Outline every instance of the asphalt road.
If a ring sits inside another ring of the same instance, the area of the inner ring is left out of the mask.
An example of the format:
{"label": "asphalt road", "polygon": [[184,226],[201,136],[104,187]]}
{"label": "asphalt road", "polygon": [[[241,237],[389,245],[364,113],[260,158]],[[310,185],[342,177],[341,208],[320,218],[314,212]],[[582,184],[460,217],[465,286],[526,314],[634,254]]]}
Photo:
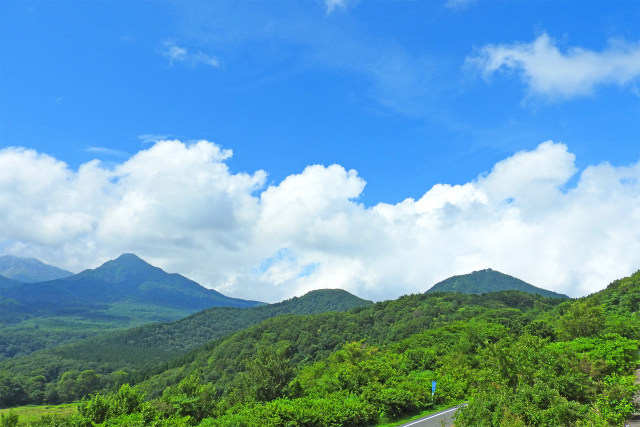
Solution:
{"label": "asphalt road", "polygon": [[[625,427],[640,427],[640,392],[635,394],[634,402],[636,407],[636,411],[633,415],[631,419],[625,424]],[[636,380],[636,384],[640,384],[640,369],[635,370]]]}
{"label": "asphalt road", "polygon": [[458,409],[458,407],[453,407],[428,416],[417,420],[414,420],[401,426],[402,427],[439,427],[446,426],[448,427],[453,426],[453,416]]}

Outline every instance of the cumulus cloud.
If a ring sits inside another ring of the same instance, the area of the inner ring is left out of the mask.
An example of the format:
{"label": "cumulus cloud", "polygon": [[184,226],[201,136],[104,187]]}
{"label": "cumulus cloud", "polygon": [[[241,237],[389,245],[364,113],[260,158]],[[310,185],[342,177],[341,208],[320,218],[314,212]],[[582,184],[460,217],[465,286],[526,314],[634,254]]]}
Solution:
{"label": "cumulus cloud", "polygon": [[637,82],[640,72],[640,42],[633,43],[618,41],[611,42],[608,48],[599,52],[579,47],[572,47],[563,52],[557,47],[556,42],[544,32],[531,43],[493,44],[483,46],[475,55],[467,57],[467,65],[479,68],[486,78],[497,72],[511,72],[517,74],[526,84],[531,95],[540,95],[551,98],[566,98],[589,95],[599,86],[609,84],[632,87],[632,83]]}
{"label": "cumulus cloud", "polygon": [[[382,203],[368,207],[357,201],[366,184],[356,171],[337,165],[312,165],[274,185],[266,186],[266,172],[232,173],[225,164],[233,153],[205,140],[190,144],[172,140],[161,141],[109,169],[96,160],[73,169],[51,156],[22,148],[0,149],[0,247],[7,253],[35,257],[71,270],[93,267],[124,252],[133,252],[168,271],[180,273],[229,295],[272,302],[320,288],[341,287],[360,296],[378,300],[426,290],[434,283],[452,275],[490,267],[518,277],[533,284],[575,296],[597,291],[613,280],[640,269],[640,162],[622,168],[603,163],[577,171],[574,156],[563,143],[545,142],[530,151],[521,151],[495,164],[491,170],[462,185],[436,184],[417,200],[410,198],[396,204]],[[579,172],[577,184],[569,189],[564,186]]]}
{"label": "cumulus cloud", "polygon": [[216,68],[220,67],[220,61],[214,56],[209,55],[202,52],[193,53],[189,52],[187,48],[178,46],[174,40],[166,40],[163,44],[162,54],[167,58],[172,65],[177,62],[183,62],[193,66],[201,64],[211,66]]}

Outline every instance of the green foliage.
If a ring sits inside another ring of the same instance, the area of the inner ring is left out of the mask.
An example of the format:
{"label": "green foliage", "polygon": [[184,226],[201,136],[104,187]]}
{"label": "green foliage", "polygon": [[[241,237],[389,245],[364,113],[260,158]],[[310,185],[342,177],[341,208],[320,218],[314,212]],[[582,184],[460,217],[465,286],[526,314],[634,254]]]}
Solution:
{"label": "green foliage", "polygon": [[582,420],[589,419],[597,425],[602,419],[613,424],[623,421],[630,413],[633,388],[621,378],[637,365],[639,342],[615,335],[606,335],[601,337],[577,338],[571,341],[551,343],[538,337],[524,335],[515,340],[508,337],[485,349],[482,361],[474,379],[475,383],[469,404],[458,416],[457,423],[463,426],[494,426],[509,425],[515,417],[527,425],[537,426],[556,425],[574,425]]}
{"label": "green foliage", "polygon": [[182,418],[188,417],[193,420],[200,421],[212,413],[215,408],[215,390],[211,384],[203,385],[198,377],[192,376],[188,376],[177,385],[166,389],[162,395],[161,402],[165,404],[164,409],[165,414]]}
{"label": "green foliage", "polygon": [[78,414],[76,418],[79,424],[91,425],[95,425],[110,421],[105,425],[110,425],[112,419],[128,420],[133,424],[111,424],[114,425],[134,425],[142,420],[142,425],[157,417],[157,411],[148,403],[144,401],[144,396],[136,390],[125,383],[117,392],[106,395],[95,394],[89,398],[82,401],[78,407]]}
{"label": "green foliage", "polygon": [[602,305],[608,314],[631,314],[640,312],[640,270],[630,276],[614,281],[605,289],[597,293],[590,296],[589,300],[598,305]]}
{"label": "green foliage", "polygon": [[12,412],[7,413],[9,414],[0,414],[0,427],[17,427],[19,422],[19,416]]}
{"label": "green foliage", "polygon": [[[243,309],[231,307],[215,307],[171,323],[153,324],[91,338],[77,343],[37,352],[27,357],[17,358],[0,363],[0,388],[2,383],[2,372],[10,373],[14,383],[26,390],[29,378],[42,375],[44,379],[39,391],[21,393],[16,389],[10,403],[3,403],[10,400],[8,396],[4,399],[0,393],[0,407],[26,403],[39,404],[44,402],[55,403],[79,399],[88,393],[115,389],[124,383],[123,370],[131,373],[126,380],[131,382],[136,372],[141,376],[153,369],[167,369],[168,365],[157,368],[158,364],[169,361],[177,356],[189,359],[188,351],[199,347],[215,338],[221,337],[275,316],[292,313],[309,314],[328,311],[336,311],[372,304],[341,290],[318,290],[280,303]],[[97,376],[90,379],[82,377],[76,385],[77,375],[83,371],[93,371]],[[62,377],[69,373],[73,375],[63,381]],[[170,363],[181,363],[183,359],[179,358]],[[0,335],[0,345],[4,338]],[[72,324],[71,330],[78,325]]]}
{"label": "green foliage", "polygon": [[246,362],[244,371],[237,375],[233,387],[232,399],[239,402],[256,401],[269,401],[283,396],[287,387],[295,372],[289,358],[290,347],[288,343],[284,341],[272,346],[258,345],[256,354]]}
{"label": "green foliage", "polygon": [[638,386],[634,384],[634,380],[633,376],[623,377],[610,376],[604,380],[602,389],[595,403],[591,408],[585,420],[578,425],[622,425],[631,415],[635,409],[632,397],[634,392],[638,392]]}
{"label": "green foliage", "polygon": [[[622,285],[617,282],[606,291],[578,301],[564,301],[511,291],[481,295],[444,294],[413,295],[340,313],[336,312],[306,316],[288,315],[272,318],[224,338],[213,341],[189,355],[172,361],[162,373],[150,377],[135,389],[125,385],[106,395],[95,394],[81,402],[78,415],[65,418],[50,417],[41,421],[42,426],[255,426],[359,426],[388,422],[444,404],[468,400],[468,404],[455,419],[458,426],[604,426],[621,424],[633,410],[632,398],[637,389],[630,374],[640,362],[638,352],[640,341],[620,325],[631,324],[637,312],[628,312],[629,300],[619,293]],[[85,385],[105,376],[97,369],[63,371],[55,389],[61,393],[80,393]],[[50,391],[39,375],[30,376],[21,391],[29,396],[44,389],[45,396]],[[633,293],[640,283],[634,280],[631,287],[623,280],[625,292]],[[5,389],[16,388],[11,377],[5,376]],[[431,380],[439,382],[436,394],[431,394]],[[119,372],[119,380],[140,378]],[[151,401],[144,401],[142,390],[148,391]]]}
{"label": "green foliage", "polygon": [[572,305],[568,311],[560,318],[559,326],[563,337],[567,339],[572,339],[580,337],[586,337],[598,334],[604,330],[605,326],[605,318],[601,307],[593,304],[591,301],[578,301]]}
{"label": "green foliage", "polygon": [[319,398],[279,399],[268,402],[236,406],[233,411],[214,419],[207,419],[199,426],[204,427],[231,427],[276,426],[355,426],[367,426],[376,422],[379,417],[376,412],[375,407],[358,397],[347,393],[335,393]]}
{"label": "green foliage", "polygon": [[33,425],[33,423],[39,420],[44,416],[51,417],[58,417],[60,418],[69,416],[77,412],[77,405],[73,404],[66,404],[64,405],[58,405],[34,406],[32,405],[16,407],[9,409],[0,410],[0,416],[6,416],[10,414],[19,417],[20,425]]}
{"label": "green foliage", "polygon": [[[459,347],[461,351],[475,351],[485,340],[494,341],[509,330],[509,326],[485,321],[464,322],[496,309],[509,308],[517,310],[510,315],[517,318],[517,325],[526,324],[536,313],[553,308],[561,301],[513,291],[482,295],[440,294],[412,295],[341,313],[328,313],[309,316],[282,316],[270,319],[235,334],[223,340],[215,341],[195,352],[186,360],[168,370],[143,382],[140,386],[152,396],[159,396],[165,387],[176,383],[192,372],[201,372],[203,381],[211,382],[224,394],[230,389],[233,378],[244,369],[244,362],[255,355],[258,341],[270,346],[280,341],[289,341],[291,349],[291,363],[299,367],[308,366],[314,362],[328,357],[348,342],[363,340],[372,347],[400,341],[423,331],[436,330],[440,327],[461,322],[464,335],[462,340],[457,331],[441,331],[433,337],[441,346],[429,344],[435,355],[448,345]],[[502,314],[500,319],[493,319],[502,323]]]}
{"label": "green foliage", "polygon": [[15,376],[8,372],[0,372],[0,407],[6,407],[19,406],[25,404],[29,401],[29,394],[24,383],[21,378]]}

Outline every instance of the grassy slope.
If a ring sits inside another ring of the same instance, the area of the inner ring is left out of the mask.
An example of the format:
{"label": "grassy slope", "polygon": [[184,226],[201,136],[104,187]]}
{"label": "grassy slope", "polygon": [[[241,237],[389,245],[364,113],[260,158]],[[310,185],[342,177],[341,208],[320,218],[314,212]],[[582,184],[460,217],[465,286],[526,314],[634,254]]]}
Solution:
{"label": "grassy slope", "polygon": [[20,423],[27,423],[27,425],[38,420],[43,416],[49,415],[47,416],[57,415],[66,416],[74,414],[77,412],[77,403],[69,403],[71,404],[51,405],[33,405],[23,406],[7,409],[0,409],[0,415],[7,415],[11,413],[18,415]]}

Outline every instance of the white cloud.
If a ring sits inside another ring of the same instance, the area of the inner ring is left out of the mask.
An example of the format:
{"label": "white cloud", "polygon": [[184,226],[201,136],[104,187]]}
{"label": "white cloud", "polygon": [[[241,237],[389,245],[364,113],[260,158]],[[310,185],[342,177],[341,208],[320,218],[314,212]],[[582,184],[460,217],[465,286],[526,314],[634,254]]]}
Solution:
{"label": "white cloud", "polygon": [[171,139],[175,136],[170,135],[160,134],[140,134],[142,135],[138,135],[138,139],[142,141],[143,143],[148,144],[154,143],[163,140]]}
{"label": "white cloud", "polygon": [[326,11],[328,15],[338,8],[342,8],[344,9],[347,5],[347,1],[349,0],[324,0]]}
{"label": "white cloud", "polygon": [[90,147],[85,150],[90,153],[94,153],[111,156],[122,157],[128,157],[129,153],[119,150],[112,149],[104,147]]}
{"label": "white cloud", "polygon": [[484,46],[473,56],[467,57],[467,64],[479,68],[486,77],[498,72],[516,72],[526,84],[531,95],[540,95],[551,98],[567,98],[592,94],[597,86],[611,84],[621,86],[631,86],[640,77],[640,43],[612,42],[608,48],[599,52],[578,47],[572,47],[561,53],[555,41],[546,34],[542,34],[531,43],[524,43],[489,45]]}
{"label": "white cloud", "polygon": [[22,148],[0,149],[0,247],[8,253],[35,257],[71,270],[93,267],[124,252],[133,252],[169,271],[178,272],[233,296],[274,302],[318,288],[341,287],[365,298],[384,299],[426,290],[431,284],[450,276],[490,267],[521,278],[533,284],[577,296],[599,290],[610,281],[640,269],[640,162],[623,168],[605,164],[590,166],[580,172],[575,187],[562,189],[577,172],[574,156],[564,144],[546,142],[498,162],[490,171],[463,185],[436,184],[420,198],[369,207],[357,202],[366,182],[355,172],[337,165],[308,167],[278,183],[265,188],[266,172],[231,173],[225,163],[233,153],[205,140],[190,145],[174,140],[160,141],[114,167],[107,168],[95,160],[74,170],[53,157]]}
{"label": "white cloud", "polygon": [[177,62],[183,62],[193,66],[201,64],[208,65],[216,68],[220,67],[219,60],[214,56],[209,55],[202,52],[191,53],[184,47],[178,46],[174,40],[168,40],[163,43],[162,55],[168,58],[171,65]]}

